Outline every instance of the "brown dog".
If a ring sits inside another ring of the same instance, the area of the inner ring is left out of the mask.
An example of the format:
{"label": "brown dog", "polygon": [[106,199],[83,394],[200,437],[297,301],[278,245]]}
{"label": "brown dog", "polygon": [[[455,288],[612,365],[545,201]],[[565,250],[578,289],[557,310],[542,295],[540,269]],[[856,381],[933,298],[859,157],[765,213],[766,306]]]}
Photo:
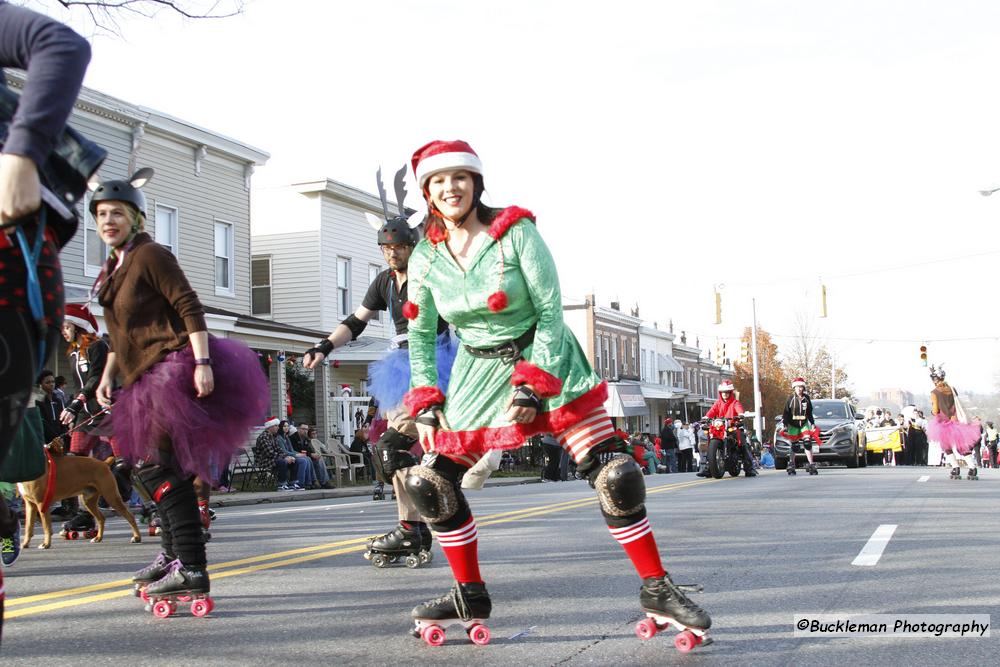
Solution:
{"label": "brown dog", "polygon": [[98,506],[98,498],[102,495],[115,511],[129,522],[133,535],[131,543],[141,543],[140,531],[132,514],[125,505],[119,493],[114,476],[107,464],[99,460],[81,456],[62,456],[61,444],[57,438],[49,447],[53,457],[47,461],[45,473],[34,481],[18,483],[18,488],[25,502],[25,530],[21,547],[27,548],[33,536],[35,517],[39,515],[45,537],[39,548],[47,549],[51,546],[52,528],[48,507],[41,506],[46,494],[50,464],[55,466],[55,487],[51,496],[51,502],[82,494],[85,508],[96,519],[97,535],[90,542],[100,542],[103,538],[105,518]]}

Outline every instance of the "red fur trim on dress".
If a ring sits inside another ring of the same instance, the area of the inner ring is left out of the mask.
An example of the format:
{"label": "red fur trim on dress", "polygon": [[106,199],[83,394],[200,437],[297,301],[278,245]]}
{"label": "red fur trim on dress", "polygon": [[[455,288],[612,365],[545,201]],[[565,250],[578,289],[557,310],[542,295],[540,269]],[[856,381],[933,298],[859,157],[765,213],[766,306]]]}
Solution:
{"label": "red fur trim on dress", "polygon": [[516,363],[511,380],[511,385],[518,386],[524,384],[532,385],[540,397],[545,398],[557,395],[562,391],[562,380],[556,377],[531,363],[522,360]]}
{"label": "red fur trim on dress", "polygon": [[438,431],[435,436],[435,450],[445,455],[457,455],[465,453],[483,453],[491,449],[512,449],[521,447],[533,435],[544,433],[561,433],[581,420],[596,408],[602,406],[607,399],[608,394],[607,383],[602,383],[565,405],[553,411],[540,413],[531,424],[516,424],[500,427],[487,427],[471,431]]}
{"label": "red fur trim on dress", "polygon": [[437,387],[425,386],[410,389],[404,396],[403,401],[404,405],[408,410],[411,416],[415,416],[423,410],[432,405],[439,404],[443,405],[445,401],[445,397],[441,390]]}
{"label": "red fur trim on dress", "polygon": [[499,213],[492,222],[488,230],[488,234],[494,239],[498,239],[502,237],[510,227],[523,218],[527,218],[534,222],[535,218],[534,214],[529,210],[516,206],[510,206]]}

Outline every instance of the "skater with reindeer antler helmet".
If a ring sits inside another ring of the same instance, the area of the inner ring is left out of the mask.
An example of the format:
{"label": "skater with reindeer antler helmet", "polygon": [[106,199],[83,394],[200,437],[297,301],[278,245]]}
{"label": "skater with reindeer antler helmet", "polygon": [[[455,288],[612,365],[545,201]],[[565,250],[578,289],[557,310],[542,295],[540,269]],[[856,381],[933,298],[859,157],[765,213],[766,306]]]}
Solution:
{"label": "skater with reindeer antler helmet", "polygon": [[811,476],[819,473],[814,461],[813,446],[821,446],[820,432],[814,423],[811,398],[806,392],[806,383],[803,377],[796,377],[792,383],[793,393],[786,404],[782,418],[783,430],[782,434],[790,441],[790,451],[788,467],[788,474],[792,475],[796,474],[796,462],[795,456],[798,451],[804,451],[807,459],[807,471]]}
{"label": "skater with reindeer antler helmet", "polygon": [[[109,248],[109,256],[92,289],[102,308],[112,345],[96,395],[100,404],[114,409],[107,420],[125,460],[137,465],[134,478],[140,494],[157,505],[160,521],[162,551],[155,561],[135,575],[134,582],[156,616],[170,616],[180,595],[191,600],[191,612],[200,617],[212,609],[201,515],[193,482],[195,475],[210,481],[213,467],[231,458],[270,404],[268,386],[256,354],[238,340],[214,338],[208,334],[204,309],[173,254],[145,233],[145,197],[142,188],[153,177],[153,169],[142,168],[129,179],[94,183],[90,206],[101,239]],[[122,377],[122,390],[113,392],[116,377]]]}
{"label": "skater with reindeer antler helmet", "polygon": [[[559,280],[554,263],[529,211],[515,206],[495,210],[481,201],[485,189],[483,165],[475,151],[464,141],[433,141],[415,151],[411,166],[429,208],[424,238],[417,246],[410,260],[411,289],[404,313],[410,320],[411,389],[405,399],[428,455],[406,476],[406,486],[441,545],[456,582],[448,593],[414,608],[415,633],[434,646],[444,641],[444,626],[461,624],[475,643],[488,643],[489,632],[482,623],[491,616],[492,603],[479,568],[477,526],[458,479],[490,450],[519,448],[530,436],[551,432],[577,463],[577,471],[597,490],[601,511],[611,535],[622,546],[642,581],[639,603],[648,616],[636,629],[644,640],[670,624],[683,629],[678,642],[688,650],[702,641],[711,623],[710,616],[687,597],[664,570],[646,511],[643,472],[616,433],[604,406],[608,387],[594,372],[575,338],[563,322]],[[446,394],[437,385],[435,335],[439,316],[453,325],[461,343]]]}
{"label": "skater with reindeer antler helmet", "polygon": [[974,446],[981,436],[979,425],[969,423],[957,391],[945,381],[946,373],[942,364],[930,366],[930,377],[935,386],[930,395],[932,416],[927,427],[928,438],[939,443],[947,463],[951,465],[951,479],[962,479],[959,458],[964,459],[969,469],[968,480],[978,480],[978,472],[973,451]]}
{"label": "skater with reindeer antler helmet", "polygon": [[[369,224],[377,231],[377,242],[389,267],[378,274],[371,284],[360,307],[345,319],[328,337],[305,353],[303,367],[314,368],[335,350],[359,337],[379,311],[387,311],[395,327],[396,334],[385,357],[370,366],[368,388],[379,414],[387,420],[387,427],[375,444],[374,468],[379,482],[392,484],[397,504],[399,522],[396,528],[381,536],[371,539],[364,556],[378,568],[402,558],[410,568],[430,561],[432,540],[430,531],[411,499],[403,482],[410,467],[416,464],[420,454],[415,421],[402,405],[404,395],[410,385],[410,362],[408,346],[408,321],[402,312],[408,297],[408,263],[417,239],[415,228],[423,219],[422,212],[408,216],[404,205],[406,165],[396,173],[394,181],[398,215],[392,217],[379,170],[376,179],[385,219],[366,213]],[[447,390],[451,368],[457,349],[457,342],[450,336],[447,322],[438,318],[435,328],[436,338],[438,382],[442,390]]]}

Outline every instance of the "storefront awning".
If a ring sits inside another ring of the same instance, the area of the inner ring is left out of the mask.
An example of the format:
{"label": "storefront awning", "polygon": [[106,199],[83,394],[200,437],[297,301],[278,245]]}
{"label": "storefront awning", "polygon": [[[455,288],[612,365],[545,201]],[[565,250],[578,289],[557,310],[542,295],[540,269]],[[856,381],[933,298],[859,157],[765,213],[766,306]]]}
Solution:
{"label": "storefront awning", "polygon": [[658,367],[660,372],[683,372],[683,367],[679,362],[670,355],[661,354],[657,354]]}
{"label": "storefront awning", "polygon": [[682,397],[673,392],[670,387],[661,385],[645,384],[641,384],[641,391],[644,398],[652,400],[661,400],[678,399]]}
{"label": "storefront awning", "polygon": [[613,417],[627,417],[648,415],[649,411],[644,399],[641,387],[637,384],[608,383],[609,395],[605,405],[609,415]]}

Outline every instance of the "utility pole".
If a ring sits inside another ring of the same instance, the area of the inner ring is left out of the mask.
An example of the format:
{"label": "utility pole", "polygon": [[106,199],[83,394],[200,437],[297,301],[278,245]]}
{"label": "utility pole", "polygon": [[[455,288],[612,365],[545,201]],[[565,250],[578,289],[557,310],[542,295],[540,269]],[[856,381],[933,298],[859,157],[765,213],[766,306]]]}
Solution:
{"label": "utility pole", "polygon": [[763,408],[761,398],[759,372],[759,363],[757,341],[757,330],[756,301],[754,297],[752,300],[752,318],[751,337],[752,357],[753,379],[754,401],[755,406],[754,429],[757,438],[759,442],[763,442],[762,423],[761,419]]}

